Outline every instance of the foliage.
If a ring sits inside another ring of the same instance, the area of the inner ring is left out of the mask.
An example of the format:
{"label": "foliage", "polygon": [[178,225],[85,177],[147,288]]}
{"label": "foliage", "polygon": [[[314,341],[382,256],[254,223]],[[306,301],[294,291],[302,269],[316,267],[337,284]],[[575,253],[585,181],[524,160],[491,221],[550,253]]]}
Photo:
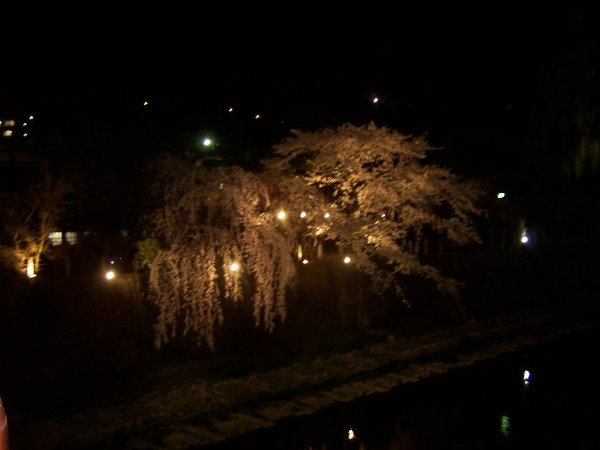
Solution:
{"label": "foliage", "polygon": [[599,39],[589,38],[571,42],[563,46],[558,53],[543,66],[534,84],[531,118],[531,126],[534,139],[533,144],[537,149],[538,153],[535,164],[552,164],[555,172],[563,184],[571,184],[589,174],[596,173],[600,168],[600,131],[598,125],[600,118],[600,65],[596,56],[600,50]]}
{"label": "foliage", "polygon": [[416,276],[433,281],[440,292],[456,298],[459,293],[459,281],[443,275],[440,270],[420,262],[418,255],[419,247],[425,238],[432,235],[438,235],[458,245],[479,243],[480,239],[472,220],[480,212],[476,204],[480,192],[477,185],[460,179],[448,169],[425,163],[427,152],[435,150],[421,137],[403,135],[395,131],[370,124],[360,127],[347,124],[334,129],[322,129],[315,132],[292,131],[292,136],[274,147],[274,157],[264,161],[266,178],[277,188],[277,195],[292,217],[298,218],[303,210],[307,213],[301,224],[302,230],[315,242],[327,240],[335,241],[344,252],[351,255],[353,264],[371,279],[374,292],[382,294],[391,289],[409,306],[402,284],[402,276]]}
{"label": "foliage", "polygon": [[23,272],[28,260],[32,259],[34,263],[34,273],[38,272],[42,255],[52,258],[51,249],[48,240],[48,233],[60,230],[60,221],[64,214],[67,206],[67,197],[72,188],[71,182],[64,177],[47,174],[40,183],[31,186],[24,192],[2,194],[1,199],[3,212],[2,223],[4,231],[10,238],[10,247],[6,246],[2,248],[4,257],[10,260],[10,264],[19,271]]}
{"label": "foliage", "polygon": [[137,252],[135,258],[138,267],[142,270],[150,269],[151,266],[157,255],[160,250],[160,246],[157,240],[153,238],[148,238],[137,242]]}
{"label": "foliage", "polygon": [[[257,176],[236,166],[211,167],[203,161],[192,162],[167,155],[159,155],[153,162],[154,184],[153,191],[161,205],[150,217],[151,227],[161,247],[151,265],[149,282],[151,295],[158,307],[158,315],[155,327],[155,343],[158,349],[179,334],[191,336],[199,346],[205,344],[214,351],[216,328],[224,322],[224,302],[238,302],[243,300],[252,302],[255,325],[272,332],[278,320],[284,321],[286,317],[286,294],[295,282],[296,264],[292,254],[294,246],[292,237],[278,222],[273,211],[269,194]],[[235,262],[240,265],[240,270],[232,271],[230,265]]]}

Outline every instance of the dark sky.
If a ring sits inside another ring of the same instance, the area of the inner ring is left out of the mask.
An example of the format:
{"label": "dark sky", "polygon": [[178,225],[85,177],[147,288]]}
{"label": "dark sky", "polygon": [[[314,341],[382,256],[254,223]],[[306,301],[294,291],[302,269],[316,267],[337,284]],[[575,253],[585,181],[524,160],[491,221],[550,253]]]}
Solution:
{"label": "dark sky", "polygon": [[[192,2],[171,2],[137,7],[108,2],[36,1],[2,5],[2,63],[3,109],[32,111],[47,116],[68,118],[75,123],[83,117],[101,117],[115,126],[141,113],[144,100],[169,124],[179,120],[193,127],[232,107],[249,118],[260,113],[265,120],[291,127],[313,127],[347,119],[362,123],[375,116],[406,132],[435,131],[481,111],[501,110],[507,105],[525,103],[539,65],[551,58],[560,44],[589,32],[598,19],[593,10],[568,1],[553,2],[543,7],[523,6],[526,2],[487,2],[480,6],[432,5],[405,6],[388,2],[339,7],[303,4],[260,5],[244,10],[231,3],[217,12],[204,6],[189,7]],[[381,102],[376,112],[370,98],[379,95]]]}

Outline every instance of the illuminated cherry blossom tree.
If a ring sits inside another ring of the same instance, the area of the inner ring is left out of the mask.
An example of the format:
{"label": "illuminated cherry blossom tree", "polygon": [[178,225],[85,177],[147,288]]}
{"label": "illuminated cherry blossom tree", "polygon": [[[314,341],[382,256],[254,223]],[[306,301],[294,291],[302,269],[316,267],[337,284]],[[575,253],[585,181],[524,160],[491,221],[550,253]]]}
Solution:
{"label": "illuminated cherry blossom tree", "polygon": [[155,331],[157,349],[178,335],[189,335],[200,345],[215,349],[215,332],[224,322],[224,302],[252,302],[255,326],[271,332],[277,324],[285,322],[287,311],[286,297],[297,287],[300,249],[317,246],[327,240],[350,257],[356,269],[370,280],[373,293],[397,298],[410,308],[402,280],[409,275],[431,280],[441,293],[457,299],[460,283],[435,267],[420,262],[418,248],[425,237],[436,234],[457,245],[481,242],[472,221],[479,211],[476,205],[479,194],[476,184],[462,180],[448,169],[427,163],[427,152],[434,150],[422,137],[408,136],[371,124],[360,127],[347,124],[335,129],[322,129],[315,132],[292,131],[292,136],[279,143],[259,171],[251,172],[236,166],[217,165],[162,155],[155,162],[154,192],[159,203],[151,219],[151,228],[158,245],[150,265],[150,293],[158,308]]}
{"label": "illuminated cherry blossom tree", "polygon": [[265,186],[256,175],[236,166],[210,166],[200,161],[181,160],[169,155],[161,155],[155,162],[156,175],[154,189],[161,203],[151,218],[152,228],[159,243],[159,249],[150,266],[150,292],[158,307],[158,315],[155,327],[155,343],[158,349],[179,334],[191,336],[199,346],[206,345],[214,351],[216,329],[223,324],[223,302],[252,301],[255,325],[271,332],[278,321],[283,322],[286,317],[286,294],[296,280],[296,262],[293,257],[294,236],[282,227]]}
{"label": "illuminated cherry blossom tree", "polygon": [[459,296],[460,283],[431,265],[423,264],[419,258],[419,247],[427,236],[437,235],[459,246],[482,242],[472,220],[480,213],[476,203],[481,192],[474,182],[463,180],[448,169],[427,163],[427,153],[436,150],[423,137],[404,135],[384,127],[379,128],[372,123],[361,127],[347,124],[334,129],[328,128],[312,132],[292,131],[292,136],[275,146],[273,157],[264,162],[266,169],[263,175],[278,188],[277,196],[289,211],[290,216],[298,217],[304,211],[303,230],[317,242],[327,240],[334,241],[343,252],[351,257],[353,264],[372,281],[373,292],[381,294],[391,291],[409,307],[411,303],[405,294],[400,276],[414,276],[433,281],[439,292],[455,299]]}

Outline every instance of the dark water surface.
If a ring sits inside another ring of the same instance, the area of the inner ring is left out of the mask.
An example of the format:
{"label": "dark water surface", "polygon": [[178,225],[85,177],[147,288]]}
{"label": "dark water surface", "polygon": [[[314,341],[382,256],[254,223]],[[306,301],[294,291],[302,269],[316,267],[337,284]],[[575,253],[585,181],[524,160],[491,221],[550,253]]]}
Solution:
{"label": "dark water surface", "polygon": [[349,405],[332,407],[312,417],[291,420],[272,430],[258,432],[218,445],[201,447],[214,450],[253,449],[303,450],[366,449],[414,450],[565,449],[600,449],[600,369],[597,364],[600,348],[600,330],[589,330],[526,350],[510,353],[472,367],[456,369],[444,375],[438,375],[416,384],[402,386],[392,392],[363,399]]}

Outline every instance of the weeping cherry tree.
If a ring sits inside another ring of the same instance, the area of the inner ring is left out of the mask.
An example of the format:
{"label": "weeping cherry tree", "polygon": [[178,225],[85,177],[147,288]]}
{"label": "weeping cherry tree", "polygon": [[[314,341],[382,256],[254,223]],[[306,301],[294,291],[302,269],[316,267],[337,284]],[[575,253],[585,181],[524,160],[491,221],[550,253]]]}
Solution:
{"label": "weeping cherry tree", "polygon": [[224,323],[224,302],[251,301],[255,325],[271,333],[278,322],[284,322],[286,317],[286,294],[295,284],[296,262],[293,257],[294,237],[279,220],[266,187],[256,175],[236,166],[213,166],[201,161],[182,160],[170,155],[159,155],[153,163],[154,177],[153,191],[159,204],[151,215],[150,222],[158,248],[150,265],[149,280],[150,295],[159,309],[155,325],[155,344],[158,349],[177,336],[190,336],[199,346],[206,346],[214,352],[216,330]]}

